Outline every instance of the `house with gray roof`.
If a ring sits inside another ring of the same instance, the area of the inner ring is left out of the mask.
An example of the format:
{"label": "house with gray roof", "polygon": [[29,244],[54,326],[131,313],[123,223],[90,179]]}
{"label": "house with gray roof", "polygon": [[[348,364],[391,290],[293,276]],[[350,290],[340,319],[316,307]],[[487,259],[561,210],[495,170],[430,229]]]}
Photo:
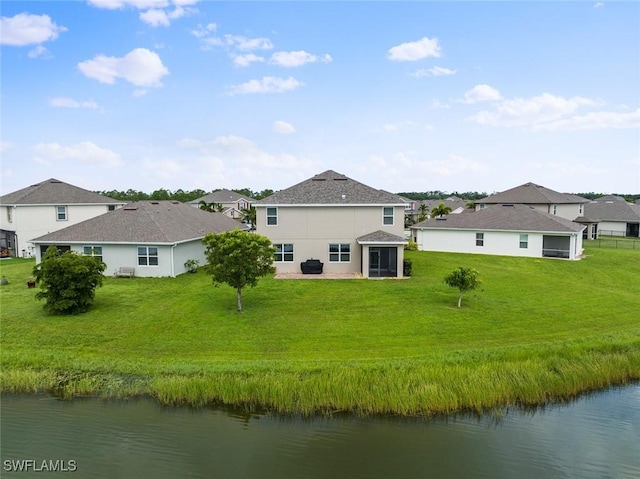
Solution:
{"label": "house with gray roof", "polygon": [[282,190],[254,204],[256,211],[256,232],[271,239],[277,251],[274,265],[278,273],[300,273],[303,269],[301,263],[314,259],[323,263],[323,273],[347,273],[360,274],[366,278],[403,277],[404,246],[407,242],[404,237],[404,218],[406,201],[397,195],[365,185],[335,171],[328,170],[290,187]]}
{"label": "house with gray roof", "polygon": [[601,236],[640,237],[640,205],[627,202],[622,197],[613,195],[606,195],[591,201],[585,204],[584,216],[575,220],[587,226],[584,236],[592,239],[596,239]]}
{"label": "house with gray roof", "polygon": [[235,229],[246,229],[245,225],[220,213],[210,213],[176,201],[143,201],[128,204],[122,208],[31,240],[36,246],[36,259],[38,263],[49,246],[55,246],[61,251],[71,250],[81,254],[100,257],[107,265],[106,274],[114,274],[122,268],[134,268],[135,276],[150,277],[173,277],[186,272],[185,261],[192,259],[198,260],[201,265],[205,265],[204,246],[201,240],[209,232],[218,233]]}
{"label": "house with gray roof", "polygon": [[[227,189],[221,189],[189,202],[193,206],[199,208],[202,203],[209,205],[219,205],[221,212],[233,219],[240,219],[242,216],[242,210],[247,209],[256,201],[255,199]],[[217,206],[214,206],[215,211]]]}
{"label": "house with gray roof", "polygon": [[582,233],[585,227],[572,221],[539,210],[534,207],[516,204],[494,205],[490,208],[430,219],[411,226],[413,238],[418,245],[418,250],[531,257],[541,258],[550,257],[575,260],[581,258],[583,251]]}
{"label": "house with gray roof", "polygon": [[56,231],[122,207],[125,203],[52,178],[10,193],[2,195],[0,199],[0,256],[19,256],[30,257],[34,255],[34,246],[28,241],[33,238]]}
{"label": "house with gray roof", "polygon": [[530,182],[516,187],[475,201],[476,210],[484,209],[496,205],[513,204],[517,204],[529,206],[546,213],[570,220],[574,220],[579,217],[584,215],[584,206],[589,200],[576,195],[565,193],[561,193],[539,185]]}

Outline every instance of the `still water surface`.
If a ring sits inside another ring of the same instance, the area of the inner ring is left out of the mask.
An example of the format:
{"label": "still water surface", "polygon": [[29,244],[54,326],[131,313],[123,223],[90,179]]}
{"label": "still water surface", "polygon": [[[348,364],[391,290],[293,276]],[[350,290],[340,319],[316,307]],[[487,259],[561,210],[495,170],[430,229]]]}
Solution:
{"label": "still water surface", "polygon": [[[499,478],[640,478],[640,383],[630,386],[585,396],[569,405],[540,407],[534,411],[504,411],[500,418],[462,415],[431,419],[405,419],[390,417],[361,418],[342,416],[307,419],[253,414],[237,411],[207,408],[196,409],[161,407],[151,400],[107,401],[94,399],[62,401],[51,398],[27,396],[3,396],[1,406],[1,477],[152,478]],[[75,472],[17,472],[8,470],[7,462],[32,458],[37,466],[42,460],[75,465]]]}

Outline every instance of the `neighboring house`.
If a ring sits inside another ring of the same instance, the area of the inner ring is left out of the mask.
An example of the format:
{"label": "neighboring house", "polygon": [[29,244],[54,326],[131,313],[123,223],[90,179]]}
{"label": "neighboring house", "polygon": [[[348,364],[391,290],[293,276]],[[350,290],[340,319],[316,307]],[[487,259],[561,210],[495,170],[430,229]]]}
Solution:
{"label": "neighboring house", "polygon": [[584,213],[583,217],[576,219],[576,221],[587,226],[584,234],[584,238],[595,239],[602,235],[607,236],[636,237],[640,237],[640,205],[627,202],[621,196],[607,195],[598,198],[585,204]]}
{"label": "neighboring house", "polygon": [[0,255],[32,257],[35,252],[29,240],[38,236],[53,232],[122,207],[125,203],[52,178],[0,197]]}
{"label": "neighboring house", "polygon": [[100,257],[107,265],[106,275],[114,274],[122,267],[135,267],[135,276],[150,277],[173,277],[188,271],[184,264],[189,259],[198,260],[201,265],[205,265],[204,246],[201,241],[207,232],[217,233],[240,228],[244,229],[244,225],[219,213],[210,213],[176,201],[143,201],[129,204],[120,209],[49,234],[31,240],[36,246],[36,261],[40,262],[42,256],[49,246],[54,245],[61,251],[72,250],[79,253]]}
{"label": "neighboring house", "polygon": [[573,194],[561,193],[555,191],[533,183],[527,183],[516,187],[481,199],[474,202],[476,206],[476,211],[496,205],[513,204],[518,204],[530,206],[537,210],[570,220],[574,220],[579,217],[584,215],[584,206],[589,200]]}
{"label": "neighboring house", "polygon": [[404,238],[404,227],[405,201],[397,195],[365,185],[334,171],[328,170],[289,188],[280,191],[254,204],[256,209],[257,227],[256,232],[269,238],[277,249],[275,265],[277,272],[301,272],[301,263],[309,259],[319,259],[324,265],[323,273],[360,273],[364,277],[403,277],[404,246],[407,242]]}
{"label": "neighboring house", "polygon": [[200,207],[200,203],[204,202],[208,204],[221,205],[223,213],[231,218],[240,219],[242,215],[242,210],[249,208],[256,200],[252,198],[227,189],[222,189],[197,199],[188,203],[196,207]]}
{"label": "neighboring house", "polygon": [[575,260],[580,259],[583,249],[582,237],[583,225],[543,212],[529,206],[509,204],[511,205],[495,205],[490,208],[432,219],[411,226],[414,240],[418,245],[418,250],[431,251],[534,257],[557,257]]}

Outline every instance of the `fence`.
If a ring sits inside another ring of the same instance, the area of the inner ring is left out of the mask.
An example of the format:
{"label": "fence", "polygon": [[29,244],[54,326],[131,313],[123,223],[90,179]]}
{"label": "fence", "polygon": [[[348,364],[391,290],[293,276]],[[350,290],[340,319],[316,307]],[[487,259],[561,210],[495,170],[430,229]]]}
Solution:
{"label": "fence", "polygon": [[618,249],[622,249],[635,250],[640,251],[640,240],[636,240],[627,238],[623,239],[607,238],[600,237],[600,238],[593,240],[585,240],[583,243],[584,247],[611,248]]}

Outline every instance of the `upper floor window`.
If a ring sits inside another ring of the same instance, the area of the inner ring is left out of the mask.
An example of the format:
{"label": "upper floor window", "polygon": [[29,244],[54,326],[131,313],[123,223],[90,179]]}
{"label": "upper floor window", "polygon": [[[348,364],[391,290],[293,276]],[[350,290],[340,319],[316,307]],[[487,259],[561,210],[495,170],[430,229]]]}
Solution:
{"label": "upper floor window", "polygon": [[476,233],[476,246],[484,247],[484,233]]}
{"label": "upper floor window", "polygon": [[56,220],[59,221],[65,221],[68,219],[67,210],[67,206],[56,206]]}
{"label": "upper floor window", "polygon": [[552,213],[553,215],[557,215],[557,205],[555,204],[553,204],[551,208],[552,209]]}
{"label": "upper floor window", "polygon": [[277,207],[267,207],[266,210],[266,215],[267,225],[277,225],[278,223],[278,211]]}
{"label": "upper floor window", "polygon": [[520,248],[524,249],[528,248],[528,234],[520,234],[519,245]]}
{"label": "upper floor window", "polygon": [[479,203],[478,206],[480,208],[477,208],[481,210],[485,209],[486,205],[487,204],[481,203]]}
{"label": "upper floor window", "polygon": [[585,205],[581,204],[579,206],[579,214],[581,214],[582,215],[584,211],[584,206]]}
{"label": "upper floor window", "polygon": [[116,205],[108,205],[108,211],[114,211],[116,209]]}
{"label": "upper floor window", "polygon": [[274,262],[294,262],[294,244],[275,244],[273,245],[276,249],[274,256]]}
{"label": "upper floor window", "polygon": [[6,208],[7,214],[7,220],[10,224],[12,221],[12,208],[11,206],[7,206]]}
{"label": "upper floor window", "polygon": [[95,257],[102,261],[102,247],[100,246],[83,246],[83,255]]}
{"label": "upper floor window", "polygon": [[329,244],[329,262],[350,262],[350,244]]}
{"label": "upper floor window", "polygon": [[393,225],[394,223],[394,208],[392,207],[383,207],[383,225]]}
{"label": "upper floor window", "polygon": [[158,258],[158,247],[148,247],[138,247],[138,266],[158,266],[159,263]]}

